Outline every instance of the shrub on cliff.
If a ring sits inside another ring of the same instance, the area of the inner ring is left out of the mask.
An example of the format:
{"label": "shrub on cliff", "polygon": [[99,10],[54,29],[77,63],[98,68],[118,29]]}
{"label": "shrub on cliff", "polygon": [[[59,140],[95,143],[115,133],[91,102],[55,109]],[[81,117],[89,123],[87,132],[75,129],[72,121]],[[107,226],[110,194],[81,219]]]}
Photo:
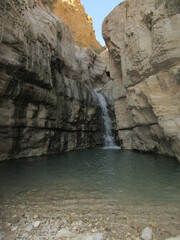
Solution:
{"label": "shrub on cliff", "polygon": [[56,0],[44,0],[42,1],[45,5],[46,3],[52,11],[54,7],[54,4],[58,1]]}
{"label": "shrub on cliff", "polygon": [[175,14],[180,13],[180,0],[156,0],[156,7],[158,7],[162,4],[164,4],[165,8],[170,15],[174,15]]}

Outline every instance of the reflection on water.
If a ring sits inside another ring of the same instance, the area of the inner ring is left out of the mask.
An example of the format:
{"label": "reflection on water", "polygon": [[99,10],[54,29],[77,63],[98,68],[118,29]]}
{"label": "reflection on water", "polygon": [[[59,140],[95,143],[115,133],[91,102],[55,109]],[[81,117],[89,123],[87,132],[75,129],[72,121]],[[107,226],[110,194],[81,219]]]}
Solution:
{"label": "reflection on water", "polygon": [[145,203],[158,205],[171,204],[180,208],[180,163],[173,159],[163,156],[152,154],[147,154],[130,151],[126,151],[113,149],[89,149],[73,152],[65,153],[58,156],[51,156],[23,159],[16,161],[2,162],[0,165],[0,201],[6,201],[6,199],[13,198],[18,194],[29,191],[39,196],[50,196],[57,199],[79,197],[88,198],[89,196],[100,199],[108,198],[116,200],[122,203],[139,204]]}

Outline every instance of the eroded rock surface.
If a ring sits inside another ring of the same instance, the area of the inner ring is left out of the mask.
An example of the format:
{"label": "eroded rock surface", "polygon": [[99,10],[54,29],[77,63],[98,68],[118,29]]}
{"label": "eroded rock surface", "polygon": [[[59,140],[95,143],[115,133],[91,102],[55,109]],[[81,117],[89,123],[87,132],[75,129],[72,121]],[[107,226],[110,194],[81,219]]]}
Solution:
{"label": "eroded rock surface", "polygon": [[90,47],[97,51],[101,51],[102,47],[98,41],[96,40],[95,33],[93,27],[93,25],[92,18],[86,14],[84,7],[81,3],[80,0],[57,0],[57,2],[54,6],[54,8],[53,12],[67,24],[70,28],[73,34],[75,41],[78,45],[86,47]]}
{"label": "eroded rock surface", "polygon": [[44,6],[40,0],[38,5],[35,1],[9,0],[0,2],[0,16],[2,21],[0,21],[0,78],[0,160],[30,156],[35,156],[45,154],[51,154],[74,149],[95,146],[101,144],[102,140],[100,110],[96,95],[93,90],[92,85],[93,84],[107,81],[106,72],[106,65],[92,50],[88,49],[84,50],[74,45],[74,41],[70,29]]}
{"label": "eroded rock surface", "polygon": [[128,0],[120,4],[105,18],[103,25],[103,35],[109,50],[110,58],[110,72],[113,79],[115,104],[115,109],[120,139],[124,148],[156,152],[176,156],[180,161],[180,63],[180,2],[176,0],[169,1],[165,0],[146,0],[140,1]]}

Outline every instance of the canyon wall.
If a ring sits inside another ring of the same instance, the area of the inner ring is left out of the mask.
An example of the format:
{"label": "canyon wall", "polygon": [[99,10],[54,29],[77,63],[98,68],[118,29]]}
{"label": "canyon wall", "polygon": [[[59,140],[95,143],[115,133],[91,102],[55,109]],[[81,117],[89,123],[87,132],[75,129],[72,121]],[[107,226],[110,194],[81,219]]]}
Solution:
{"label": "canyon wall", "polygon": [[120,4],[106,17],[103,23],[103,36],[109,49],[110,61],[110,70],[113,81],[114,89],[113,93],[115,101],[115,108],[119,137],[122,142],[122,147],[128,149],[135,149],[145,151],[151,151],[177,157],[180,161],[180,4],[179,0],[128,0]]}
{"label": "canyon wall", "polygon": [[57,1],[54,6],[53,12],[69,26],[73,34],[76,44],[77,44],[84,47],[90,47],[94,49],[96,51],[100,51],[102,50],[102,46],[100,44],[96,39],[95,34],[93,27],[93,25],[92,18],[86,14],[84,7],[81,3],[80,0],[57,0]]}
{"label": "canyon wall", "polygon": [[107,80],[106,69],[106,64],[90,49],[83,49],[74,45],[74,41],[69,27],[63,23],[60,19],[51,13],[40,1],[38,5],[36,1],[14,0],[10,1],[1,1],[0,6],[0,115],[0,160],[23,157],[57,153],[74,149],[97,146],[102,144],[101,117],[100,107],[92,86],[100,85],[103,81],[105,84]]}

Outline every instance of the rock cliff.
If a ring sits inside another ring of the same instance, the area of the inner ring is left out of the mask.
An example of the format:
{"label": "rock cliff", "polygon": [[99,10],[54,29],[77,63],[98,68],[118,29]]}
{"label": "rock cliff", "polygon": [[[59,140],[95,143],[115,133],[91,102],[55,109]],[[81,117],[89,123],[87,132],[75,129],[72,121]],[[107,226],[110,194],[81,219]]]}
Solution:
{"label": "rock cliff", "polygon": [[0,160],[30,156],[35,156],[45,154],[52,154],[74,149],[94,146],[102,144],[101,121],[99,104],[96,96],[93,90],[92,86],[107,81],[106,69],[106,65],[91,49],[82,49],[74,45],[74,41],[69,27],[53,14],[39,1],[39,4],[34,0],[29,1],[21,0],[12,1],[0,1],[0,112]]}
{"label": "rock cliff", "polygon": [[102,47],[98,41],[96,40],[95,33],[93,29],[93,27],[92,18],[86,14],[84,7],[81,3],[80,0],[57,0],[57,2],[54,6],[54,8],[53,12],[69,26],[73,34],[76,44],[77,44],[84,47],[90,47],[97,51],[101,51]]}
{"label": "rock cliff", "polygon": [[128,0],[120,4],[106,17],[103,23],[103,35],[109,50],[110,60],[110,72],[114,87],[115,110],[117,121],[119,137],[122,141],[122,147],[129,149],[135,149],[145,151],[150,151],[176,156],[180,161],[180,62],[180,4],[179,0]]}

